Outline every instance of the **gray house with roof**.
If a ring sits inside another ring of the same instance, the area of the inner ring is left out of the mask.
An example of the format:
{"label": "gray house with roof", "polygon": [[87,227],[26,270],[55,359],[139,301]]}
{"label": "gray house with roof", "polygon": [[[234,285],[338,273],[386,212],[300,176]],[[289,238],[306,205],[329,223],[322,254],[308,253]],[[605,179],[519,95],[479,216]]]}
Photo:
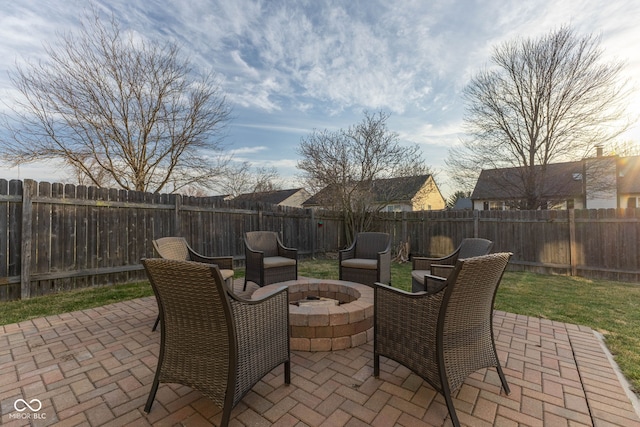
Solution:
{"label": "gray house with roof", "polygon": [[[640,207],[640,156],[625,157],[611,156],[599,156],[578,161],[549,164],[544,175],[540,173],[534,175],[540,180],[537,185],[543,207],[549,209],[587,209],[633,207]],[[522,168],[503,168],[499,169],[482,170],[471,197],[474,210],[495,210],[518,209],[525,197],[523,181],[524,174]]]}
{"label": "gray house with roof", "polygon": [[305,201],[310,197],[310,193],[303,188],[296,188],[292,189],[280,190],[240,194],[232,200],[242,202],[257,202],[283,206],[302,208]]}

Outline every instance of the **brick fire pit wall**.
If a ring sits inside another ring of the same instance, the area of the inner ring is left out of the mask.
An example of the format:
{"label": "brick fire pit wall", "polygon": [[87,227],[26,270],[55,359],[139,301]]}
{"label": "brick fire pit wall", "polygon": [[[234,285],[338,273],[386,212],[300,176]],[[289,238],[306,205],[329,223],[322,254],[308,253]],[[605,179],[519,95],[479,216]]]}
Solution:
{"label": "brick fire pit wall", "polygon": [[299,306],[290,304],[290,324],[291,350],[302,351],[325,351],[338,350],[358,346],[373,340],[373,318],[374,310],[373,306],[374,298],[373,288],[366,285],[351,282],[322,279],[302,278],[295,281],[289,281],[265,286],[255,291],[252,298],[258,298],[273,289],[287,285],[290,303],[311,296],[335,299],[341,301],[340,305],[330,306],[315,306],[311,305]]}

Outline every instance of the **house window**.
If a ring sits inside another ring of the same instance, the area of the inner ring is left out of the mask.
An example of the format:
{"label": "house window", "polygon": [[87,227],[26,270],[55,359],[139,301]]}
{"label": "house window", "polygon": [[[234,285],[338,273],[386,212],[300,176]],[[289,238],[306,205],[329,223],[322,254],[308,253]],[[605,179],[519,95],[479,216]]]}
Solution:
{"label": "house window", "polygon": [[484,210],[498,211],[502,211],[505,210],[505,203],[503,202],[485,202],[484,206]]}
{"label": "house window", "polygon": [[485,201],[483,203],[483,210],[489,210],[489,202]]}
{"label": "house window", "polygon": [[627,201],[627,207],[630,208],[637,208],[637,198],[635,197],[629,197]]}

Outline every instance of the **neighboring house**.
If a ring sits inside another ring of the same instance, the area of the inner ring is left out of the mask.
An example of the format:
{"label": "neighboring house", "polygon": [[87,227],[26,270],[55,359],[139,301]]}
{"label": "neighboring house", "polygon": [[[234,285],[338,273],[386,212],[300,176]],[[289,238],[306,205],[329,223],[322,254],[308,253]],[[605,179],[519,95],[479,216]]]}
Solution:
{"label": "neighboring house", "polygon": [[[640,156],[629,157],[607,156],[600,156],[573,162],[556,163],[547,165],[547,172],[539,186],[542,190],[541,198],[545,201],[547,209],[587,209],[629,207],[640,207]],[[524,198],[521,168],[503,168],[501,169],[482,170],[471,197],[474,210],[496,210],[515,209]]]}
{"label": "neighboring house", "polygon": [[303,188],[294,188],[296,189],[279,190],[241,194],[232,199],[235,201],[259,202],[283,206],[302,208],[305,201],[310,197],[310,193]]}
{"label": "neighboring house", "polygon": [[[397,212],[404,211],[437,210],[445,209],[446,202],[435,182],[432,175],[420,175],[416,176],[374,180],[371,184],[371,203],[376,204],[383,211]],[[331,203],[335,198],[335,191],[330,187],[326,187],[304,203],[304,207],[329,208],[335,204]]]}
{"label": "neighboring house", "polygon": [[455,210],[472,210],[473,208],[473,203],[471,199],[472,198],[465,197],[461,197],[456,200],[454,206],[450,209]]}

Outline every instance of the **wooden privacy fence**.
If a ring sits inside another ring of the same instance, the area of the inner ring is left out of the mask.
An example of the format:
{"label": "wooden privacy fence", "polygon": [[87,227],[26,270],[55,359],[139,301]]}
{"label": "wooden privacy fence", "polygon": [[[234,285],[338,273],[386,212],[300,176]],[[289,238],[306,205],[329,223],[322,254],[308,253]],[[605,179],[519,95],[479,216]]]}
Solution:
{"label": "wooden privacy fence", "polygon": [[391,233],[395,241],[409,240],[412,255],[443,256],[452,252],[464,237],[481,237],[494,241],[493,252],[508,251],[515,253],[510,262],[510,270],[523,270],[549,274],[563,274],[598,279],[606,279],[633,282],[640,282],[640,209],[630,208],[626,209],[500,211],[468,211],[404,212],[381,217],[375,224],[376,229]]}
{"label": "wooden privacy fence", "polygon": [[[344,225],[338,213],[256,204],[236,204],[216,198],[202,198],[58,184],[0,180],[0,300],[26,298],[62,290],[145,279],[139,259],[154,256],[151,240],[165,236],[184,236],[196,251],[206,255],[231,255],[241,265],[244,258],[243,236],[246,231],[270,230],[279,232],[286,246],[297,247],[302,257],[336,251],[344,247]],[[429,211],[380,214],[374,224],[375,230],[389,232],[393,238],[393,246],[409,241],[412,254],[440,256],[451,252],[464,237],[485,237],[495,242],[494,250],[514,252],[510,268],[547,273],[554,273],[637,282],[640,278],[640,255],[637,242],[640,238],[640,209],[610,209],[604,210],[548,211]]]}

